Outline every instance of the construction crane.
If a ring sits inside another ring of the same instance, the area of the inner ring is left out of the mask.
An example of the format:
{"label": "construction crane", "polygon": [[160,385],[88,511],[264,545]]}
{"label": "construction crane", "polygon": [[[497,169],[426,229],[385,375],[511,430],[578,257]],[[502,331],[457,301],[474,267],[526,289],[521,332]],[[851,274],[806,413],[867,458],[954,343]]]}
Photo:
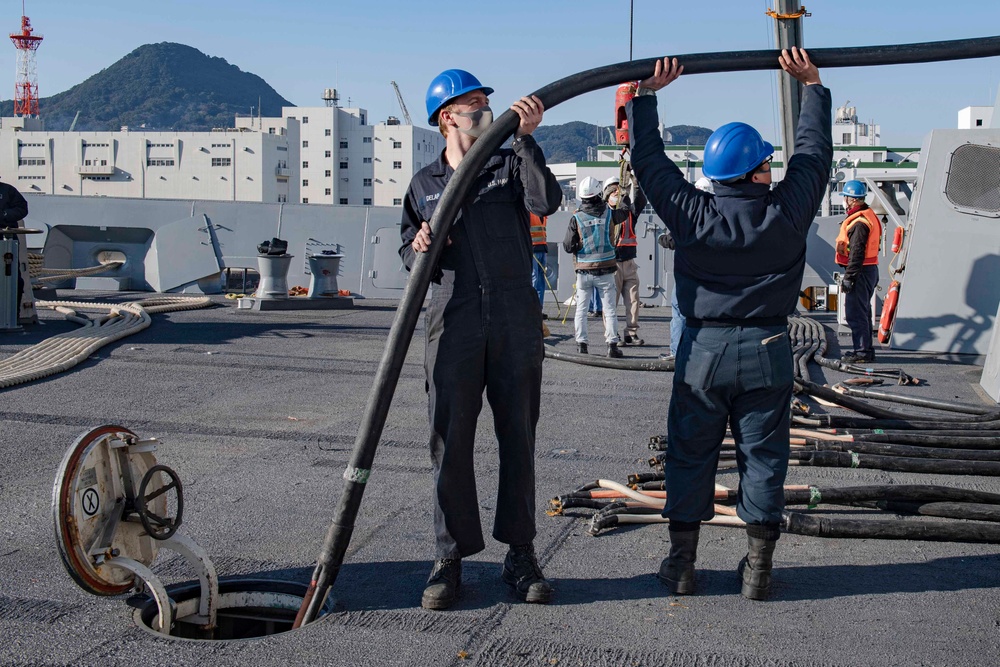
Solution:
{"label": "construction crane", "polygon": [[402,112],[406,124],[411,125],[413,124],[410,116],[396,81],[390,81],[391,84],[394,90]]}

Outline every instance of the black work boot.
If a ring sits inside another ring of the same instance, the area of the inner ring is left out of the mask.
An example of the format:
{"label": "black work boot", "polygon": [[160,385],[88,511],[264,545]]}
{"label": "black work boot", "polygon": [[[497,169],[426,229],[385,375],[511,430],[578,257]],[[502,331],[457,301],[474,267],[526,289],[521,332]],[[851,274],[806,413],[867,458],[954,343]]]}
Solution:
{"label": "black work boot", "polygon": [[578,342],[578,350],[580,354],[588,354],[588,343],[584,342],[580,342],[579,344]]}
{"label": "black work boot", "polygon": [[421,606],[426,609],[435,610],[442,610],[451,607],[457,599],[461,581],[461,559],[437,559],[435,563],[422,596]]}
{"label": "black work boot", "polygon": [[522,545],[511,545],[504,562],[502,573],[502,580],[512,587],[520,599],[529,603],[546,603],[551,600],[552,588],[546,580],[537,562],[532,543]]}
{"label": "black work boot", "polygon": [[626,333],[623,338],[623,345],[643,346],[645,341],[637,336],[630,335]]}
{"label": "black work boot", "polygon": [[[742,579],[742,587],[741,592],[744,597],[754,600],[766,600],[769,596],[770,591],[773,554],[776,544],[776,539],[766,539],[752,536],[748,534],[748,553],[739,563],[738,571]],[[748,530],[754,526],[748,526]]]}
{"label": "black work boot", "polygon": [[618,343],[609,343],[608,348],[607,357],[612,358],[622,358],[624,355],[618,347]]}
{"label": "black work boot", "polygon": [[695,590],[695,570],[696,554],[699,536],[699,529],[686,531],[669,530],[670,540],[670,548],[668,556],[662,562],[657,576],[668,588],[673,593],[679,595],[686,595],[693,594]]}

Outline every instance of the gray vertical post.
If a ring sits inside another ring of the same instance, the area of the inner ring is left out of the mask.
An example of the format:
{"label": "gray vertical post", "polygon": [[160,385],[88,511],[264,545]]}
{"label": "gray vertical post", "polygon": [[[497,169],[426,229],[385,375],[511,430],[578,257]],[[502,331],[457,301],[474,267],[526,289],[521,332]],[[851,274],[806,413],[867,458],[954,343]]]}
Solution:
{"label": "gray vertical post", "polygon": [[[802,84],[782,70],[778,72],[781,127],[781,139],[783,151],[783,161],[786,166],[794,151],[794,142],[797,128],[801,97]],[[793,46],[803,47],[802,18],[781,18],[775,17],[775,43],[778,50],[789,49]],[[798,0],[776,0],[775,11],[779,16],[794,14],[804,11]]]}

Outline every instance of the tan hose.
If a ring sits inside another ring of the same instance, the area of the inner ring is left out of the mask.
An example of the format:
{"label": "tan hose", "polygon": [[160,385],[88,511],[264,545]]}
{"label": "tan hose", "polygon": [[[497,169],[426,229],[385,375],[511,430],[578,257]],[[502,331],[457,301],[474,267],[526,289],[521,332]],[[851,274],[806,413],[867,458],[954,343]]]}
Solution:
{"label": "tan hose", "polygon": [[[39,379],[70,369],[86,359],[99,348],[147,328],[151,322],[150,313],[155,313],[202,308],[211,304],[209,297],[188,297],[159,296],[134,302],[120,304],[65,301],[38,301],[35,306],[50,308],[62,313],[68,320],[82,324],[80,329],[52,337],[0,361],[0,389]],[[96,319],[79,315],[80,311],[94,311],[104,314]]]}

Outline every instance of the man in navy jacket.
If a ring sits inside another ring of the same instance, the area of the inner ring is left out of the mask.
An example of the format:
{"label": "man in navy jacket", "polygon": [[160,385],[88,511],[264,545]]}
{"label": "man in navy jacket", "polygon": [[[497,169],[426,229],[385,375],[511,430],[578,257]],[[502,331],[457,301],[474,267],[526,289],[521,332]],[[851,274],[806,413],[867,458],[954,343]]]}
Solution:
{"label": "man in navy jacket", "polygon": [[804,269],[807,233],[827,187],[832,155],[830,91],[821,85],[819,73],[804,50],[794,48],[778,57],[781,67],[804,85],[794,152],[781,183],[771,189],[770,161],[774,148],[746,123],[729,123],[716,130],[706,143],[703,173],[714,182],[714,196],[696,189],[666,155],[658,129],[656,93],[684,71],[675,58],[658,62],[653,76],[640,82],[636,97],[627,105],[633,169],[652,206],[668,228],[676,244],[675,265],[679,307],[686,320],[679,347],[668,418],[668,446],[665,463],[667,501],[662,515],[670,519],[670,549],[658,575],[674,594],[693,594],[699,523],[713,516],[713,490],[719,452],[728,424],[736,443],[740,480],[737,513],[747,523],[748,551],[739,566],[744,597],[763,600],[769,595],[772,559],[784,507],[783,488],[789,456],[789,412],[794,374],[786,317],[794,313]]}

